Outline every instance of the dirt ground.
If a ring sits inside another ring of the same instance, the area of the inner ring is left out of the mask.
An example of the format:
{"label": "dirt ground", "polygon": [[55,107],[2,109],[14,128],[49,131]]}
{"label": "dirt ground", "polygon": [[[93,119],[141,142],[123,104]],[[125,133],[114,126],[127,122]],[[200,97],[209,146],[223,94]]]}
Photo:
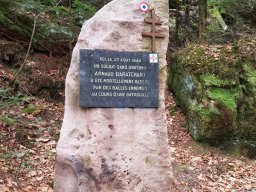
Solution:
{"label": "dirt ground", "polygon": [[28,60],[24,71],[17,80],[20,84],[15,89],[11,88],[10,83],[13,75],[18,69],[0,62],[0,192],[26,191],[27,192],[36,191],[40,192],[53,191],[53,177],[55,150],[63,117],[64,107],[63,103],[64,99],[64,81],[67,70],[69,59],[58,57],[54,58],[41,54],[36,54]]}
{"label": "dirt ground", "polygon": [[168,92],[166,98],[166,111],[168,118],[168,131],[173,171],[173,183],[171,192],[246,192],[256,192],[256,161],[244,157],[237,154],[231,154],[218,148],[212,147],[206,144],[200,143],[193,141],[185,127],[185,117],[175,103],[172,94]]}

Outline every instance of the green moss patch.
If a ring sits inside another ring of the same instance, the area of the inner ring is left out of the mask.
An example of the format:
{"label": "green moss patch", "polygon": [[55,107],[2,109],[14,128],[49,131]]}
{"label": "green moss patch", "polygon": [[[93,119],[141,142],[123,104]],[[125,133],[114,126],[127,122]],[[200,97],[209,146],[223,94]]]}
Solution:
{"label": "green moss patch", "polygon": [[189,111],[187,118],[187,122],[189,130],[193,138],[197,141],[207,142],[215,145],[221,143],[225,141],[229,138],[233,136],[232,132],[235,126],[234,127],[234,122],[236,117],[236,113],[232,111],[227,108],[218,105],[217,107],[213,106],[209,107],[208,105],[207,107],[199,105],[194,105]]}
{"label": "green moss patch", "polygon": [[256,72],[255,68],[248,64],[244,64],[243,67],[245,73],[244,74],[243,78],[246,82],[245,86],[246,85],[247,86],[246,91],[250,91],[248,92],[252,94],[256,97]]}
{"label": "green moss patch", "polygon": [[235,110],[236,110],[237,106],[236,104],[234,92],[227,90],[219,88],[212,88],[207,91],[207,93],[209,98],[220,102],[229,107],[230,109]]}
{"label": "green moss patch", "polygon": [[235,69],[240,68],[237,62],[239,59],[229,46],[231,45],[223,46],[217,46],[199,45],[191,44],[182,50],[177,60],[180,64],[181,67],[187,71],[189,71],[197,76],[208,74],[212,74],[224,79],[229,79],[229,81],[237,81],[239,76],[239,71]]}
{"label": "green moss patch", "polygon": [[[169,85],[178,103],[186,114],[186,123],[192,137],[196,140],[206,142],[213,144],[218,144],[240,140],[247,141],[256,141],[256,68],[255,64],[256,60],[256,36],[252,36],[238,41],[233,44],[223,45],[203,45],[191,44],[189,45],[171,58],[171,64],[169,79]],[[240,150],[242,154],[247,153],[246,149],[254,152],[255,146],[250,143],[250,145],[243,145],[244,150]],[[252,156],[250,151],[247,156]]]}
{"label": "green moss patch", "polygon": [[214,74],[204,74],[200,76],[201,80],[205,86],[212,86],[221,87],[225,87],[233,85],[236,85],[237,82],[232,80],[226,79],[222,79],[217,76]]}

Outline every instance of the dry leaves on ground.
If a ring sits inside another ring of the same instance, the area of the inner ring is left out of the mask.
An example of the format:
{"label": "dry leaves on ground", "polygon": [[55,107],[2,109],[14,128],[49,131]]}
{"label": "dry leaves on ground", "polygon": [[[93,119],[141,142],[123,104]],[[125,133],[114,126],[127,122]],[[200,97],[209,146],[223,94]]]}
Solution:
{"label": "dry leaves on ground", "polygon": [[174,175],[173,180],[173,192],[227,192],[252,192],[256,191],[256,161],[252,160],[233,154],[226,153],[217,148],[211,147],[204,144],[193,141],[190,136],[187,129],[184,127],[185,117],[177,107],[172,96],[168,92],[166,101],[167,107],[168,125],[170,146],[172,158],[172,162]]}

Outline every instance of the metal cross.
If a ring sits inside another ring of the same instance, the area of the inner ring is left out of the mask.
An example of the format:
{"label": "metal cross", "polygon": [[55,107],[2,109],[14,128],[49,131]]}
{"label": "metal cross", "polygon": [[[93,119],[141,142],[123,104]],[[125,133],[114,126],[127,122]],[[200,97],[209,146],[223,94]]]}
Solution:
{"label": "metal cross", "polygon": [[156,16],[155,11],[153,8],[151,11],[151,18],[149,19],[145,19],[144,22],[147,23],[152,24],[151,28],[151,32],[142,32],[142,36],[149,37],[153,38],[152,39],[152,52],[156,52],[156,40],[157,36],[159,38],[164,38],[165,36],[164,34],[158,33],[156,29],[156,25],[162,25],[163,22],[157,19]]}

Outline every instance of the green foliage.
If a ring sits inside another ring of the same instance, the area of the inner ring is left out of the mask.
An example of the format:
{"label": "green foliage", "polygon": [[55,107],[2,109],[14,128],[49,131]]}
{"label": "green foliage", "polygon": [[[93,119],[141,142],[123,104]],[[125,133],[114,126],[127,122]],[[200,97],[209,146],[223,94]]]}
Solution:
{"label": "green foliage", "polygon": [[22,109],[22,112],[30,114],[36,114],[42,111],[43,107],[41,106],[36,106],[32,104],[29,104],[27,108]]}
{"label": "green foliage", "polygon": [[25,0],[27,1],[21,0],[23,1],[17,2],[17,4],[16,11],[20,13],[25,13],[27,11],[32,12],[37,14],[44,10],[47,7],[43,5],[39,2],[32,0]]}
{"label": "green foliage", "polygon": [[31,99],[31,98],[24,95],[20,92],[19,92],[15,95],[10,97],[9,100],[10,103],[16,105],[20,104]]}
{"label": "green foliage", "polygon": [[57,7],[53,7],[51,10],[51,12],[57,16],[57,17],[62,16],[66,17],[69,16],[69,10],[63,6],[55,6]]}
{"label": "green foliage", "polygon": [[[249,34],[255,32],[256,22],[256,0],[208,0],[208,11],[206,27],[203,34],[203,38],[201,42],[205,42],[211,44],[223,44],[237,40],[237,37],[241,35],[241,33],[247,33]],[[174,45],[179,46],[183,46],[190,42],[198,42],[198,35],[202,33],[198,33],[199,27],[199,23],[198,15],[199,13],[198,4],[194,3],[194,1],[170,1],[170,6],[174,9],[179,10],[180,14],[176,14],[176,18],[171,18],[170,30],[172,31],[173,36],[170,36],[174,42],[175,41]],[[175,19],[176,19],[176,25],[177,26],[173,25]],[[172,11],[172,15],[175,15],[174,11]]]}
{"label": "green foliage", "polygon": [[[46,25],[41,25],[43,26],[45,30],[42,31],[42,36],[46,37],[50,37],[52,35],[65,35],[70,38],[74,36],[73,35],[71,31],[66,27],[62,27],[57,25],[58,24],[53,23],[49,23]],[[56,38],[55,41],[57,40]]]}
{"label": "green foliage", "polygon": [[73,15],[74,15],[76,22],[80,25],[82,25],[85,20],[91,17],[95,14],[96,10],[94,7],[92,7],[85,3],[83,3],[79,0],[72,0]]}
{"label": "green foliage", "polygon": [[223,44],[227,42],[227,37],[225,32],[217,22],[212,23],[214,24],[208,25],[206,26],[206,30],[204,34],[203,34],[205,41],[206,42],[210,44]]}
{"label": "green foliage", "polygon": [[5,161],[3,162],[8,162],[9,159],[15,157],[15,155],[14,151],[9,151],[6,153],[0,153],[0,157]]}
{"label": "green foliage", "polygon": [[219,5],[220,9],[221,7],[222,13],[226,13],[231,16],[234,17],[236,17],[246,15],[252,13],[254,9],[256,6],[256,0],[246,0],[248,1],[240,0],[224,0],[220,1]]}
{"label": "green foliage", "polygon": [[10,161],[16,160],[20,162],[20,166],[14,168],[17,175],[21,170],[27,169],[29,171],[34,170],[35,168],[32,160],[24,160],[24,158],[28,158],[29,157],[29,153],[28,151],[20,150],[9,150],[5,153],[2,153],[0,150],[0,158],[2,158],[3,159],[5,164],[10,164]]}
{"label": "green foliage", "polygon": [[19,5],[16,1],[12,1],[8,2],[5,0],[0,0],[0,24],[2,28],[6,28],[8,29],[10,33],[17,33],[24,37],[26,37],[28,38],[31,33],[32,29],[31,26],[33,21],[26,15],[25,14],[22,7],[19,10]]}
{"label": "green foliage", "polygon": [[4,100],[9,97],[7,96],[8,94],[8,89],[6,89],[0,88],[0,98],[2,102]]}
{"label": "green foliage", "polygon": [[8,89],[4,89],[0,88],[0,108],[3,108],[14,105],[18,105],[30,100],[31,98],[24,95],[20,92],[18,92],[14,94],[13,94],[12,90]]}
{"label": "green foliage", "polygon": [[0,121],[9,125],[13,125],[16,124],[16,120],[13,118],[7,115],[0,115]]}
{"label": "green foliage", "polygon": [[255,21],[256,17],[255,13],[256,9],[256,0],[246,0],[248,1],[240,0],[220,0],[222,1],[214,0],[210,0],[209,2],[209,6],[210,8],[217,7],[220,13],[223,17],[226,22],[233,30],[237,31],[241,31],[246,30],[246,26],[243,24],[248,23]]}
{"label": "green foliage", "polygon": [[55,5],[60,1],[54,0],[18,0],[14,1],[0,0],[0,24],[7,36],[14,36],[23,42],[25,41],[29,42],[32,32],[35,17],[39,14],[43,12],[37,20],[35,34],[33,40],[32,49],[36,50],[45,51],[55,54],[61,55],[69,53],[72,44],[79,32],[81,26],[84,21],[93,16],[96,11],[96,9],[88,4],[78,0],[73,0],[71,10],[65,2],[57,6]]}
{"label": "green foliage", "polygon": [[57,0],[36,0],[39,2],[44,5],[51,6],[57,5],[55,4],[59,1]]}
{"label": "green foliage", "polygon": [[23,161],[21,164],[20,169],[23,169],[21,168],[25,169],[24,168],[27,169],[30,171],[34,170],[35,168],[33,164],[33,161],[31,160],[26,160],[28,161]]}
{"label": "green foliage", "polygon": [[14,1],[4,0],[0,0],[0,6],[1,4],[0,9],[0,11],[3,13],[5,13],[6,10],[10,10],[11,7],[15,5],[15,2]]}

